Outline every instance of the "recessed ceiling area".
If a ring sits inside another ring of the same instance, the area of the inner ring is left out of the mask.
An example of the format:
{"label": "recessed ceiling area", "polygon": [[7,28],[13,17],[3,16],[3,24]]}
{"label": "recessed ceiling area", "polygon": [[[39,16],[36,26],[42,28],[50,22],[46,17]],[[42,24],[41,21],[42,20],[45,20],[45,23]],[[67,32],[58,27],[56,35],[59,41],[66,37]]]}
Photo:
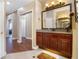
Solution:
{"label": "recessed ceiling area", "polygon": [[6,5],[7,3],[6,7],[6,11],[8,15],[9,14],[13,12],[22,7],[29,4],[30,3],[34,1],[32,0],[7,0]]}

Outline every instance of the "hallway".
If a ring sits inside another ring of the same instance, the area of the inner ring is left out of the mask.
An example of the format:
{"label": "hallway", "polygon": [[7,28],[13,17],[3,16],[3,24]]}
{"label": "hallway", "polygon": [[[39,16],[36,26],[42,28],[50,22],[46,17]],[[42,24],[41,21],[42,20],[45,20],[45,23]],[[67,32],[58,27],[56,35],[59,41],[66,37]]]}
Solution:
{"label": "hallway", "polygon": [[6,41],[6,50],[8,54],[10,53],[21,52],[25,51],[32,50],[32,41],[29,39],[23,39],[25,38],[21,39],[24,41],[21,43],[17,43],[17,40],[12,40],[11,38],[7,38]]}

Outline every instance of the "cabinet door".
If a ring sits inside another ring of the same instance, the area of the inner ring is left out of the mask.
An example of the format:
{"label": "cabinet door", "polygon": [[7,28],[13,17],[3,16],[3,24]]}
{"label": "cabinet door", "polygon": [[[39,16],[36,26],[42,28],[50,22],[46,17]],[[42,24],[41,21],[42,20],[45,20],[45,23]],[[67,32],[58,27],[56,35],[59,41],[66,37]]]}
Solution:
{"label": "cabinet door", "polygon": [[57,42],[61,44],[58,44],[59,49],[58,47],[59,50],[57,51],[59,51],[68,57],[71,57],[72,53],[72,43],[71,36],[69,35],[60,35],[60,37],[63,37],[58,39],[60,40]]}
{"label": "cabinet door", "polygon": [[71,49],[71,42],[67,40],[62,40],[62,48],[61,52],[67,56],[69,56],[70,58],[72,50]]}
{"label": "cabinet door", "polygon": [[50,34],[48,33],[43,33],[43,48],[49,48],[50,38]]}
{"label": "cabinet door", "polygon": [[62,39],[58,39],[58,47],[57,51],[61,52],[62,50]]}
{"label": "cabinet door", "polygon": [[41,47],[42,47],[42,33],[41,32],[37,32],[36,35],[36,41],[38,46]]}
{"label": "cabinet door", "polygon": [[59,49],[57,48],[58,40],[58,36],[55,34],[51,34],[50,46],[50,49],[55,50]]}

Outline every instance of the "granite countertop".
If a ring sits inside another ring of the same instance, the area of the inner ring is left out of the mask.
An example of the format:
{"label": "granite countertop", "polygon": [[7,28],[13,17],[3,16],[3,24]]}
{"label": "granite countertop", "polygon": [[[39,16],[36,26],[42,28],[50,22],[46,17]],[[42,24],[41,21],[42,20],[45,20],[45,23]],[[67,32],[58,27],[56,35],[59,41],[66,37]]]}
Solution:
{"label": "granite countertop", "polygon": [[72,32],[61,31],[57,31],[45,30],[37,30],[37,32],[42,32],[53,33],[59,33],[68,34],[72,34]]}

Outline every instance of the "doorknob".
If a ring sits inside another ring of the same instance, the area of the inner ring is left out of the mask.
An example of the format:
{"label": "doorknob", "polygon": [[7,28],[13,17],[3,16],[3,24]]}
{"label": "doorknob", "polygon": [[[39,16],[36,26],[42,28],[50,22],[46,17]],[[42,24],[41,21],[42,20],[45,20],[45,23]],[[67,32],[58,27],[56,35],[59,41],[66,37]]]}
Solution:
{"label": "doorknob", "polygon": [[0,33],[1,34],[3,34],[3,32]]}

